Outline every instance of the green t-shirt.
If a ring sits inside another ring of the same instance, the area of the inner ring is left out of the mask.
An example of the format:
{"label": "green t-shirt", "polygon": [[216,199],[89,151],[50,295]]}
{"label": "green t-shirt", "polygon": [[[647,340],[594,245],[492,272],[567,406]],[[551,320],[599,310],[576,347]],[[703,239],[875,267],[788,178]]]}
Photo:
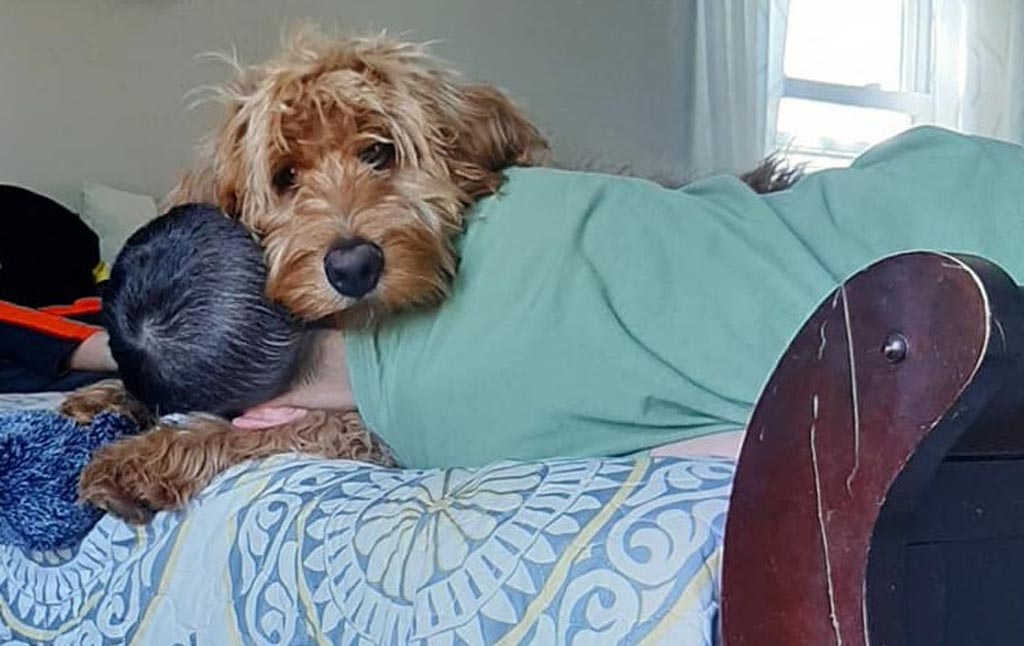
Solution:
{"label": "green t-shirt", "polygon": [[1020,280],[1024,274],[1024,151],[1013,145],[921,127],[871,150],[846,169],[812,174],[787,192],[758,197],[734,177],[717,177],[675,191],[630,178],[544,169],[509,169],[503,191],[477,205],[460,245],[461,264],[450,299],[437,310],[401,316],[373,331],[347,333],[350,370],[357,403],[367,423],[412,467],[476,465],[499,459],[614,455],[744,426],[764,382],[802,322],[839,281],[884,255],[912,249],[971,252],[993,259]]}

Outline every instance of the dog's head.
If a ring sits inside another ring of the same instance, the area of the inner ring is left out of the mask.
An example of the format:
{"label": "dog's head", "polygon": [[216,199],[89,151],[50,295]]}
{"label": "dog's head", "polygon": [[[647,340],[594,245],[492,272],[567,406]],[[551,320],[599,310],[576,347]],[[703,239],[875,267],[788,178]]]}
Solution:
{"label": "dog's head", "polygon": [[358,318],[436,302],[444,296],[455,267],[452,239],[462,230],[462,216],[468,204],[499,189],[505,167],[538,163],[548,150],[540,133],[504,94],[493,87],[469,84],[428,56],[422,47],[382,37],[335,39],[305,27],[287,37],[281,52],[266,64],[240,70],[238,78],[222,92],[229,114],[211,142],[209,180],[219,206],[238,217],[263,240],[269,268],[268,295],[306,320],[345,314]]}

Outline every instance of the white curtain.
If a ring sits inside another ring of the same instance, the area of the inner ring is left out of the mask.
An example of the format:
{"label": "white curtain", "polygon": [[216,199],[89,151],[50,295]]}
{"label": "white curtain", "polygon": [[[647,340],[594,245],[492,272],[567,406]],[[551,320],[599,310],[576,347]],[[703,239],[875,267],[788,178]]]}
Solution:
{"label": "white curtain", "polygon": [[694,177],[723,172],[734,173],[752,169],[769,152],[774,141],[777,110],[782,88],[782,65],[789,0],[684,0],[683,19],[687,31],[684,35],[684,55],[691,72],[684,87],[685,107],[683,121],[685,154]]}
{"label": "white curtain", "polygon": [[936,28],[933,95],[935,100],[934,118],[936,123],[965,132],[1024,143],[1024,0],[934,0]]}

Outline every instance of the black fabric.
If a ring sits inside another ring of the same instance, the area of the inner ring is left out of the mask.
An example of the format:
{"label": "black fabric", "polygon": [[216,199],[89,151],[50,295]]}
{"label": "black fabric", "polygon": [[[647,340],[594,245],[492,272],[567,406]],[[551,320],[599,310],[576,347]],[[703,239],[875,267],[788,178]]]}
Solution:
{"label": "black fabric", "polygon": [[[109,373],[96,373],[68,370],[68,360],[81,341],[58,338],[43,332],[33,330],[0,321],[0,393],[21,393],[51,391],[69,391],[88,384],[116,376]],[[70,318],[92,324],[99,324],[100,315],[90,314]]]}
{"label": "black fabric", "polygon": [[[82,341],[75,339],[64,339],[53,337],[44,333],[10,324],[0,323],[0,361],[8,360],[23,367],[30,372],[46,378],[54,378],[66,372],[69,357]],[[4,390],[4,385],[0,378],[0,390]]]}
{"label": "black fabric", "polygon": [[69,303],[79,298],[97,295],[93,272],[100,260],[98,237],[77,215],[51,199],[23,188],[9,185],[0,185],[0,299],[30,307]]}
{"label": "black fabric", "polygon": [[116,375],[109,373],[98,373],[79,371],[71,371],[57,375],[46,375],[35,372],[16,362],[0,358],[0,394],[48,392],[68,392],[93,383],[107,379],[115,378]]}

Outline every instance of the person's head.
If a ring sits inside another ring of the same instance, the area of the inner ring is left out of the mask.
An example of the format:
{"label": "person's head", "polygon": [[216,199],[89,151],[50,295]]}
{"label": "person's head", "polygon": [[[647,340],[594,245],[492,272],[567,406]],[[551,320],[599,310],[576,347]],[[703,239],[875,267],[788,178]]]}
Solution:
{"label": "person's head", "polygon": [[103,320],[110,336],[110,347],[126,389],[156,414],[197,411],[228,416],[264,402],[284,392],[295,377],[305,338],[301,325],[282,308],[268,301],[264,294],[267,274],[261,249],[242,224],[227,217],[211,205],[189,204],[176,207],[131,235],[116,261],[103,292]]}

